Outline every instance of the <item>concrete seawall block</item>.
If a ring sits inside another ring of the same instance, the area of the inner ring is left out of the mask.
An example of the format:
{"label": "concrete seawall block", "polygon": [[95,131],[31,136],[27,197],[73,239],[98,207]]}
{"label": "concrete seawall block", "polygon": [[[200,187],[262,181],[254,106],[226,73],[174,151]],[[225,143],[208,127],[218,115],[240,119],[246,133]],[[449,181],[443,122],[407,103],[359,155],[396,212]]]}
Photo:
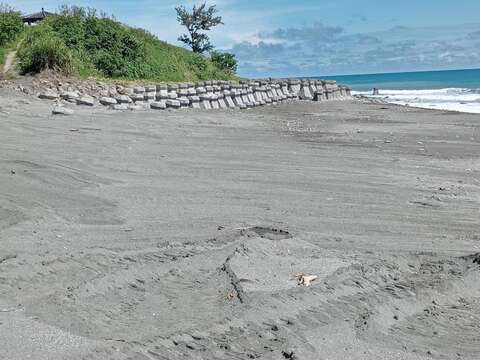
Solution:
{"label": "concrete seawall block", "polygon": [[302,86],[300,90],[298,95],[301,100],[313,100],[313,96],[311,92],[310,93],[310,88],[307,86]]}
{"label": "concrete seawall block", "polygon": [[180,89],[179,88],[178,93],[177,91],[179,97],[185,97],[189,95],[188,93],[188,89],[184,88]]}
{"label": "concrete seawall block", "polygon": [[167,108],[166,101],[164,100],[160,100],[162,101],[152,102],[150,105],[151,109],[160,110],[165,110]]}
{"label": "concrete seawall block", "polygon": [[231,96],[227,96],[226,94],[225,99],[225,100],[227,107],[231,108],[235,108],[235,104]]}
{"label": "concrete seawall block", "polygon": [[219,107],[218,96],[212,93],[210,96],[210,102],[212,109],[219,109]]}
{"label": "concrete seawall block", "polygon": [[144,99],[148,101],[154,101],[156,98],[156,91],[152,91],[154,92],[146,92],[144,96]]}
{"label": "concrete seawall block", "polygon": [[238,94],[238,95],[235,93],[234,92],[233,101],[235,105],[236,106],[240,107],[244,105],[244,102],[242,98],[241,94]]}
{"label": "concrete seawall block", "polygon": [[226,103],[224,98],[219,98],[218,102],[219,104],[220,109],[226,109],[228,107]]}
{"label": "concrete seawall block", "polygon": [[135,93],[130,96],[130,98],[131,98],[133,102],[140,102],[145,100],[144,93]]}
{"label": "concrete seawall block", "polygon": [[190,101],[186,96],[184,97],[180,97],[177,99],[180,103],[181,108],[188,108],[190,105]]}
{"label": "concrete seawall block", "polygon": [[177,109],[181,107],[181,105],[180,101],[173,99],[169,99],[165,101],[168,108],[172,108]]}
{"label": "concrete seawall block", "polygon": [[212,109],[211,104],[209,100],[201,100],[200,105],[201,108],[205,110],[210,110]]}
{"label": "concrete seawall block", "polygon": [[190,105],[192,108],[199,109],[200,107],[200,97],[196,95],[193,95],[188,97],[190,101]]}
{"label": "concrete seawall block", "polygon": [[200,81],[196,83],[175,83],[126,87],[118,85],[107,85],[103,84],[97,88],[57,85],[59,86],[46,88],[39,97],[47,99],[60,99],[64,102],[69,102],[87,106],[94,106],[99,104],[113,108],[115,104],[119,110],[126,106],[130,109],[171,109],[186,108],[205,109],[250,108],[260,106],[276,104],[300,99],[306,101],[346,100],[351,98],[351,90],[348,86],[338,85],[336,81],[325,80],[269,79],[233,81]]}

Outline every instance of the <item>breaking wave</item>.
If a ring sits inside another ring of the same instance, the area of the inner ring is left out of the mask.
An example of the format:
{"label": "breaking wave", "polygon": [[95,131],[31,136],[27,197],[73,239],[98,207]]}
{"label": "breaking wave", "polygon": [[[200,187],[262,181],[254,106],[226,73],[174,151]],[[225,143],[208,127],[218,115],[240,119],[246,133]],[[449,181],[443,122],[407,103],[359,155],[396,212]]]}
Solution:
{"label": "breaking wave", "polygon": [[353,91],[352,95],[362,95],[371,98],[381,99],[389,103],[429,109],[434,109],[455,111],[471,113],[480,113],[480,89],[454,88],[447,88],[443,89],[411,90],[384,90],[380,89],[378,95],[373,95],[371,91]]}

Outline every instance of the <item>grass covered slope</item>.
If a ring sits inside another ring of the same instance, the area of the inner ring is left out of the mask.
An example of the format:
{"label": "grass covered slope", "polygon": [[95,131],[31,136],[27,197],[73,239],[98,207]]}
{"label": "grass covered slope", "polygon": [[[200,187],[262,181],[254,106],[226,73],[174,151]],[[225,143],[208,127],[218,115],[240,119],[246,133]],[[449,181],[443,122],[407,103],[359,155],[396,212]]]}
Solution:
{"label": "grass covered slope", "polygon": [[142,67],[142,70],[146,78],[174,81],[197,80],[204,80],[213,79],[226,80],[234,78],[233,74],[227,71],[220,69],[212,62],[203,56],[182,48],[174,46],[159,40],[153,36],[141,30],[136,30],[139,37],[143,37],[145,46],[145,61]]}
{"label": "grass covered slope", "polygon": [[48,18],[37,26],[25,29],[25,38],[18,53],[22,73],[37,73],[45,69],[54,69],[83,77],[95,77],[130,80],[185,81],[216,79],[232,79],[233,74],[219,68],[208,59],[202,56],[159,40],[153,35],[143,30],[129,27],[105,16],[98,16],[95,11],[81,8],[64,8],[60,15]]}
{"label": "grass covered slope", "polygon": [[8,51],[9,50],[3,47],[0,47],[0,70],[2,69],[5,62],[6,56]]}

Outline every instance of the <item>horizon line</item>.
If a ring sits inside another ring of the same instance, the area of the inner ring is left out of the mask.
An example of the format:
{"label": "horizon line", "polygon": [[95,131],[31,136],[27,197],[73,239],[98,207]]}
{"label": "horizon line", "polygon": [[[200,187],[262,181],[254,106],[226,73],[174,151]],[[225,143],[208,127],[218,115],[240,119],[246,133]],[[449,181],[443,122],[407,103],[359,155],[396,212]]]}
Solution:
{"label": "horizon line", "polygon": [[480,70],[480,67],[475,67],[471,68],[461,68],[451,69],[429,70],[422,70],[400,71],[393,71],[373,73],[366,73],[368,72],[362,73],[343,74],[329,75],[322,75],[308,76],[304,76],[304,78],[321,77],[330,77],[349,76],[353,76],[374,75],[397,74],[419,73],[436,72],[446,72],[455,71],[476,70]]}

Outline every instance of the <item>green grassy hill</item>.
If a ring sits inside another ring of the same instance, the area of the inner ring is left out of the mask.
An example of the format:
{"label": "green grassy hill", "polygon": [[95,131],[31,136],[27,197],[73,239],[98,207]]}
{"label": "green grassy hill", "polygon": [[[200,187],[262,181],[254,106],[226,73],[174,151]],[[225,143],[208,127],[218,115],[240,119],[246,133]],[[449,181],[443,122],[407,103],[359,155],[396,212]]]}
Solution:
{"label": "green grassy hill", "polygon": [[[17,55],[21,74],[38,73],[46,69],[54,69],[73,76],[131,80],[182,81],[189,81],[213,79],[226,80],[236,77],[231,72],[219,68],[206,57],[161,41],[145,30],[133,28],[107,17],[98,15],[95,10],[72,7],[63,9],[60,15],[50,17],[37,26],[24,28],[17,38],[21,41]],[[0,61],[5,51],[0,50]]]}

